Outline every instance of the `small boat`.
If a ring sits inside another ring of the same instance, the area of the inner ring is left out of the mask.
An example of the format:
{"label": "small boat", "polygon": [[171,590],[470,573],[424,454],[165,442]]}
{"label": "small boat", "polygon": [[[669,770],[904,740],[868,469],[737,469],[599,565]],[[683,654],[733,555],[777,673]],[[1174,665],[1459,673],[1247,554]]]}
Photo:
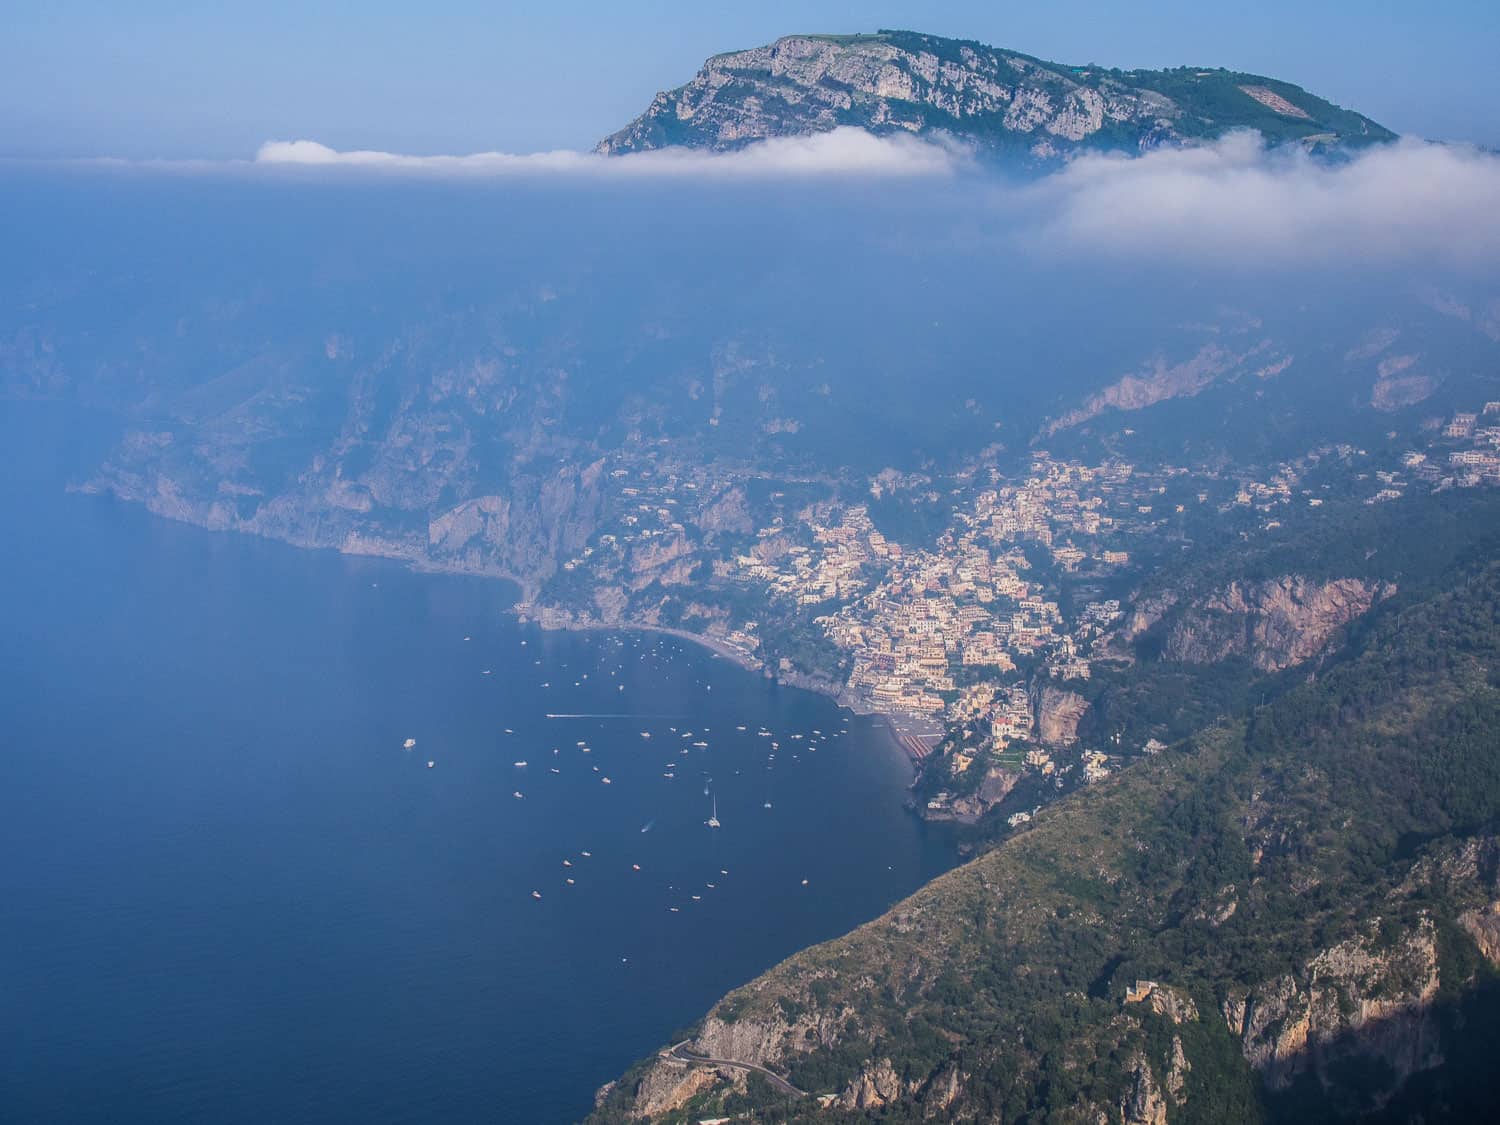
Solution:
{"label": "small boat", "polygon": [[513,763],[514,767],[519,768],[523,768],[527,767],[528,763],[526,760],[518,760]]}
{"label": "small boat", "polygon": [[690,897],[694,901],[701,901],[701,896],[695,894]]}
{"label": "small boat", "polygon": [[612,784],[611,779],[606,776],[601,778],[602,784],[608,785]]}
{"label": "small boat", "polygon": [[763,808],[768,810],[773,808],[773,806],[771,801],[767,800],[763,805]]}
{"label": "small boat", "polygon": [[582,857],[589,858],[591,857],[592,853],[588,851],[583,851],[580,853]]}
{"label": "small boat", "polygon": [[567,868],[571,868],[573,866],[571,861],[567,859],[562,860],[562,865]]}
{"label": "small boat", "polygon": [[533,890],[531,893],[533,899],[540,900],[542,897],[541,893],[537,890]]}
{"label": "small boat", "polygon": [[662,776],[667,779],[674,779],[675,775],[673,772],[665,771]]}
{"label": "small boat", "polygon": [[566,878],[566,884],[570,886],[575,885],[575,880],[572,878]]}
{"label": "small boat", "polygon": [[512,795],[514,799],[524,799],[524,794],[519,791],[514,791]]}
{"label": "small boat", "polygon": [[416,739],[408,737],[403,741],[403,749],[409,750],[415,747],[416,743]]}
{"label": "small boat", "polygon": [[555,767],[551,767],[549,771],[553,774],[560,774],[561,770]]}
{"label": "small boat", "polygon": [[807,886],[809,882],[805,877],[801,882],[801,886]]}
{"label": "small boat", "polygon": [[717,817],[716,802],[716,796],[713,803],[713,810],[711,816],[706,823],[709,828],[716,829],[721,828],[721,823]]}
{"label": "small boat", "polygon": [[632,864],[632,870],[639,872],[641,868],[639,864]]}
{"label": "small boat", "polygon": [[429,760],[426,767],[430,769],[435,767],[435,761]]}

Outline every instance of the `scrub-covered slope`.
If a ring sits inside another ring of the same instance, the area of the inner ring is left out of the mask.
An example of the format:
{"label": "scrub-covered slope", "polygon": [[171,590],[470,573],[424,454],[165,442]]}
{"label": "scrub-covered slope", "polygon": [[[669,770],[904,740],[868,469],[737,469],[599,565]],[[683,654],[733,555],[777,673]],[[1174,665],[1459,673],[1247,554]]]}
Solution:
{"label": "scrub-covered slope", "polygon": [[719,1002],[697,1029],[689,1048],[709,1057],[761,1064],[808,1093],[792,1100],[737,1072],[652,1059],[603,1094],[597,1120],[710,1116],[752,1107],[766,1118],[1151,1121],[1310,1119],[1421,1109],[1427,1120],[1466,1116],[1493,1091],[1473,1052],[1497,1027],[1493,964],[1500,956],[1500,734],[1500,564],[1482,560],[1457,569],[1442,593],[1386,603],[1335,664],[1233,727],[1216,728],[1040,813],[1032,827],[842,939],[805,951]]}

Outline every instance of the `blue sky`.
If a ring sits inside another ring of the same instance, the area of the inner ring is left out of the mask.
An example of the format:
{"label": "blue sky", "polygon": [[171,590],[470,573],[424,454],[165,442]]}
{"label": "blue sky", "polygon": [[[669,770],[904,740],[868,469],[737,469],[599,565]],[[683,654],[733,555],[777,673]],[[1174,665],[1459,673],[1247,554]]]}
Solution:
{"label": "blue sky", "polygon": [[266,139],[312,138],[333,145],[429,153],[586,147],[642,110],[656,90],[686,82],[706,55],[801,31],[855,31],[892,25],[979,40],[1062,61],[1134,66],[1223,65],[1289,79],[1403,132],[1500,145],[1500,3],[1495,0],[1137,0],[911,3],[766,0],[744,5],[681,0],[536,0],[526,3],[431,0],[427,3],[205,0],[5,0],[0,41],[0,156],[249,156]]}

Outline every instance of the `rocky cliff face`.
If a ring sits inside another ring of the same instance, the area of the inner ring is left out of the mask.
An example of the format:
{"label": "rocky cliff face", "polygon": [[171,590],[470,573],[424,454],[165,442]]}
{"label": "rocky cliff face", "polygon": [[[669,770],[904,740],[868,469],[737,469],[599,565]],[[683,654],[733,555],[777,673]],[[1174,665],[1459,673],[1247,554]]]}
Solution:
{"label": "rocky cliff face", "polygon": [[929,821],[955,821],[967,824],[977,823],[994,807],[1004,801],[1020,780],[1021,774],[1014,770],[992,765],[986,770],[978,787],[974,792],[953,798],[948,806],[941,810],[924,809],[918,806],[922,816]]}
{"label": "rocky cliff face", "polygon": [[387,465],[392,448],[384,446],[375,465],[359,466],[361,449],[317,453],[295,478],[274,491],[235,464],[216,464],[211,442],[181,443],[172,432],[136,433],[130,436],[87,488],[140,502],[156,514],[213,529],[242,531],[305,546],[395,558],[427,568],[514,578],[529,588],[555,568],[557,560],[582,546],[595,529],[602,501],[599,461],[514,473],[504,491],[458,499],[452,494],[478,491],[479,464],[463,444],[450,438],[432,455]]}
{"label": "rocky cliff face", "polygon": [[1412,1074],[1440,1064],[1439,1033],[1430,1008],[1440,985],[1435,927],[1428,919],[1385,948],[1377,948],[1372,935],[1361,935],[1323,951],[1297,970],[1246,991],[1233,991],[1222,1004],[1222,1016],[1244,1055],[1273,1091],[1285,1090],[1301,1074],[1312,1074],[1323,1088],[1333,1085],[1336,1068],[1352,1059],[1379,1060],[1385,1081],[1362,1092],[1377,1104],[1396,1091]]}
{"label": "rocky cliff face", "polygon": [[1232,582],[1206,596],[1181,604],[1177,594],[1171,592],[1145,597],[1138,602],[1120,633],[1130,643],[1163,625],[1162,658],[1200,664],[1216,663],[1233,656],[1246,656],[1259,671],[1274,672],[1296,665],[1327,651],[1341,628],[1367,612],[1375,602],[1396,593],[1394,584],[1350,578],[1318,582],[1295,574],[1254,582]]}
{"label": "rocky cliff face", "polygon": [[1082,424],[1109,411],[1139,411],[1171,399],[1195,396],[1222,379],[1250,375],[1259,379],[1273,378],[1291,366],[1294,357],[1277,351],[1269,340],[1264,339],[1242,347],[1232,348],[1216,343],[1203,345],[1193,356],[1176,363],[1169,363],[1165,357],[1157,356],[1138,372],[1125,375],[1085,401],[1083,405],[1047,423],[1041,431],[1044,437]]}
{"label": "rocky cliff face", "polygon": [[1070,745],[1076,741],[1078,725],[1089,705],[1087,700],[1075,693],[1044,682],[1036,691],[1037,732],[1040,739],[1045,745],[1058,746]]}
{"label": "rocky cliff face", "polygon": [[1082,146],[1143,149],[1248,126],[1279,136],[1390,140],[1392,135],[1370,120],[1351,114],[1286,83],[1219,70],[1123,71],[1055,64],[977,43],[889,30],[876,35],[788,36],[769,45],[712,57],[687,85],[657,95],[643,115],[599,144],[600,153],[620,154],[680,144],[722,150],[769,138],[820,132],[849,124],[879,132],[923,133],[940,129],[992,147],[1022,147],[1038,158],[1051,158]]}

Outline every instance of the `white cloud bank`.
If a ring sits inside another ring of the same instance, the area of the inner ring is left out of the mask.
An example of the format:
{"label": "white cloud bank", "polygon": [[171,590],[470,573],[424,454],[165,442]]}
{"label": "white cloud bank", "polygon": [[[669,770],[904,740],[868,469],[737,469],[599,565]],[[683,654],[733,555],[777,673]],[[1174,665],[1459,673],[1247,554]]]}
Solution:
{"label": "white cloud bank", "polygon": [[[1130,262],[1237,268],[1439,265],[1500,271],[1500,156],[1477,149],[1411,140],[1375,147],[1341,160],[1314,159],[1295,146],[1269,150],[1255,133],[1240,133],[1201,147],[1160,150],[1137,156],[1086,154],[1033,181],[998,181],[985,173],[972,148],[949,139],[873,135],[858,128],[842,128],[816,135],[773,139],[723,154],[680,148],[609,157],[570,150],[531,154],[484,153],[462,156],[414,156],[375,151],[339,151],[313,141],[270,141],[260,148],[251,167],[262,169],[341,169],[447,177],[566,178],[612,183],[640,179],[700,181],[859,179],[897,181],[907,177],[949,181],[948,191],[913,198],[912,206],[952,225],[979,248],[985,243],[1028,250],[1043,257],[1106,258]],[[211,162],[168,162],[165,166],[196,170],[225,167]],[[990,238],[976,235],[971,220],[990,225]]]}
{"label": "white cloud bank", "polygon": [[1159,151],[1133,158],[1089,154],[1007,199],[1035,224],[1027,240],[1035,247],[1187,264],[1338,265],[1422,262],[1500,266],[1500,157],[1475,149],[1410,140],[1369,149],[1343,162],[1316,161],[1297,149],[1267,150],[1256,134],[1238,134],[1206,147]]}
{"label": "white cloud bank", "polygon": [[447,175],[498,176],[575,176],[605,179],[636,178],[792,178],[830,176],[897,177],[949,176],[969,161],[969,150],[953,143],[902,136],[878,137],[858,128],[842,127],[823,134],[770,139],[733,152],[715,153],[680,147],[619,156],[606,156],[567,150],[531,154],[483,153],[460,156],[413,156],[377,151],[339,151],[313,141],[272,141],[261,146],[255,158],[256,165],[353,168]]}

